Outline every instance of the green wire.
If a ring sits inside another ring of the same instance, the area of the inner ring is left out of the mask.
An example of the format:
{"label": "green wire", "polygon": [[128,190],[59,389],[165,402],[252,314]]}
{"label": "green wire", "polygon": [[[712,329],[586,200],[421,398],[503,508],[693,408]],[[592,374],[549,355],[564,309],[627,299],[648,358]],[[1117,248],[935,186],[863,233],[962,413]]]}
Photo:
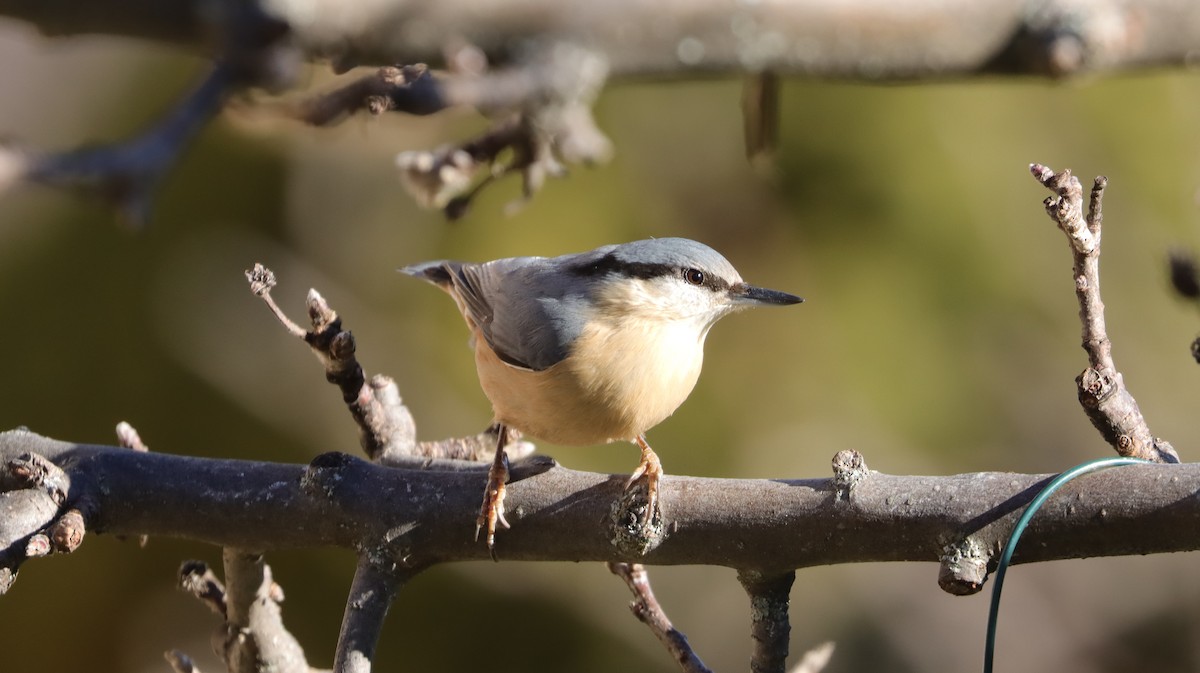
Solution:
{"label": "green wire", "polygon": [[1016,523],[1012,532],[1002,553],[995,573],[992,597],[989,612],[985,646],[984,673],[992,673],[995,644],[996,625],[1003,582],[1010,561],[1020,537],[1034,515],[1051,495],[1068,482],[1079,476],[1107,468],[1149,462],[1140,459],[1120,457],[1112,457],[1089,461],[1076,466],[1060,474],[1050,481],[1032,500]]}

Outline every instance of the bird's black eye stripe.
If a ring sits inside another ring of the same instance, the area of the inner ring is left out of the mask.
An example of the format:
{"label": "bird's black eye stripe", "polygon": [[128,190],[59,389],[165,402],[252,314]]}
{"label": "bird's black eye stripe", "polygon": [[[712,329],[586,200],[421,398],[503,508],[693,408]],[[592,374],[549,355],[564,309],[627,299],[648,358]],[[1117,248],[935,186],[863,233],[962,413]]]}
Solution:
{"label": "bird's black eye stripe", "polygon": [[646,280],[670,277],[680,278],[692,285],[706,287],[715,292],[728,291],[729,283],[718,274],[705,272],[695,267],[685,267],[669,263],[649,262],[632,262],[620,259],[614,254],[610,253],[598,258],[589,259],[568,266],[567,271],[579,277],[602,277],[608,274],[613,274],[627,278]]}

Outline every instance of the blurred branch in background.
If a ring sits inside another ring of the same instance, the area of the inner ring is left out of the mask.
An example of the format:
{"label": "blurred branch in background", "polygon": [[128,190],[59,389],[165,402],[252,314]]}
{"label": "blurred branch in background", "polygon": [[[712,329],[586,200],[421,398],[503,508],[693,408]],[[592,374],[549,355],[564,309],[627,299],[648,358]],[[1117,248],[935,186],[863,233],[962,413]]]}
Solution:
{"label": "blurred branch in background", "polygon": [[[152,192],[195,131],[215,115],[231,92],[248,87],[280,88],[291,82],[297,58],[334,59],[339,70],[358,64],[396,64],[302,105],[293,115],[315,125],[326,125],[360,109],[428,115],[456,105],[471,105],[496,121],[489,132],[460,144],[399,154],[396,161],[403,183],[420,205],[442,209],[452,219],[463,216],[475,195],[495,178],[514,171],[522,176],[523,197],[506,208],[511,213],[540,189],[546,177],[565,175],[564,163],[604,161],[612,151],[589,110],[608,74],[682,78],[701,73],[751,72],[745,99],[747,152],[752,159],[769,151],[775,136],[777,75],[801,75],[877,81],[926,79],[983,74],[1065,75],[1186,63],[1200,39],[1200,6],[1188,0],[1165,0],[1151,7],[1133,0],[1028,4],[970,1],[895,6],[866,0],[846,4],[700,2],[675,15],[646,0],[603,3],[541,1],[487,11],[471,0],[416,6],[403,0],[349,5],[335,0],[249,2],[184,0],[151,7],[142,2],[100,2],[84,13],[57,1],[0,4],[0,13],[32,22],[47,34],[110,33],[205,46],[219,65],[201,87],[143,137],[112,146],[55,154],[10,143],[0,156],[0,187],[18,179],[96,188],[115,201],[125,220],[140,225],[149,218]],[[443,63],[460,72],[450,77],[432,77],[424,63]],[[497,74],[483,74],[489,61],[514,66]]]}
{"label": "blurred branch in background", "polygon": [[[925,3],[894,3],[866,0],[831,3],[801,1],[740,3],[723,0],[699,0],[677,8],[649,0],[616,0],[609,2],[538,0],[516,4],[473,0],[446,0],[432,4],[394,0],[349,4],[336,0],[259,0],[261,12],[288,25],[296,45],[311,58],[334,58],[341,70],[357,64],[437,63],[448,45],[463,40],[481,49],[494,62],[501,62],[538,41],[577,43],[601,54],[610,62],[614,75],[664,76],[771,69],[781,74],[878,80],[960,76],[982,73],[1063,75],[1085,72],[1185,64],[1200,40],[1200,7],[1189,0],[1074,2],[1011,3],[1005,0],[948,0]],[[190,46],[205,45],[211,29],[202,10],[215,4],[201,0],[98,0],[84,13],[71,0],[9,1],[0,4],[0,13],[31,22],[48,35],[103,33],[164,40]]]}

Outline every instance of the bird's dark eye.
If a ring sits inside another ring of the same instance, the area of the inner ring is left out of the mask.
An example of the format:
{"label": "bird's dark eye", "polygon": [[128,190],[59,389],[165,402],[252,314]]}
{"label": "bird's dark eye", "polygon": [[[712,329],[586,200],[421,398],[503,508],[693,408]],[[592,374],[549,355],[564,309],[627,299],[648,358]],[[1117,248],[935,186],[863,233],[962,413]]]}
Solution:
{"label": "bird's dark eye", "polygon": [[683,271],[683,278],[690,284],[698,286],[703,284],[705,280],[705,274],[700,270],[693,268],[688,268]]}

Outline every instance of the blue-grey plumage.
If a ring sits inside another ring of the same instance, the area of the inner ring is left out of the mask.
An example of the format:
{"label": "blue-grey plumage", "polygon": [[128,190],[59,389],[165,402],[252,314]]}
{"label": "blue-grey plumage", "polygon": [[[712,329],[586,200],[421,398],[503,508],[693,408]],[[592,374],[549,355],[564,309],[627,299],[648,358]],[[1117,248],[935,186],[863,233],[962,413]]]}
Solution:
{"label": "blue-grey plumage", "polygon": [[564,359],[583,325],[582,300],[586,292],[585,283],[555,281],[554,260],[540,257],[519,257],[476,264],[445,260],[405,267],[402,272],[430,281],[448,292],[455,300],[472,333],[478,332],[501,360],[513,366],[538,371],[546,369]]}
{"label": "blue-grey plumage", "polygon": [[[749,286],[723,256],[702,243],[680,238],[663,238],[606,246],[587,252],[551,258],[517,257],[476,264],[451,261],[427,262],[401,270],[437,285],[453,297],[471,331],[480,384],[492,404],[497,423],[558,444],[584,445],[626,440],[642,446],[642,462],[631,481],[646,475],[650,502],[655,503],[660,466],[643,433],[667,418],[690,394],[702,368],[704,339],[712,325],[724,315],[750,305],[799,303],[802,299],[786,293]],[[490,547],[496,519],[502,524],[503,472],[498,453],[479,525],[488,524]]]}

